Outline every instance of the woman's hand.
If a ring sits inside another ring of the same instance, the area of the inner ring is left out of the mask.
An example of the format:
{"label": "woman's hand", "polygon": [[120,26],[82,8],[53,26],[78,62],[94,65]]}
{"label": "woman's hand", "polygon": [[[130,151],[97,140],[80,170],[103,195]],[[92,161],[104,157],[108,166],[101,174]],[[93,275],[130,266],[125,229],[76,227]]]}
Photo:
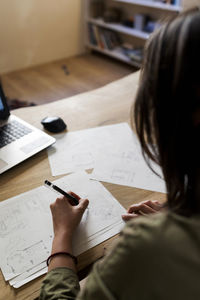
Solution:
{"label": "woman's hand", "polygon": [[[73,206],[70,204],[68,199],[63,196],[56,199],[54,203],[50,205],[53,221],[54,233],[54,237],[52,247],[52,254],[60,252],[67,252],[72,254],[73,251],[72,246],[72,240],[73,234],[80,222],[84,212],[87,207],[89,203],[88,199],[80,199],[80,197],[72,192],[68,192],[79,201],[79,205]],[[68,256],[58,255],[53,258],[50,263],[48,270],[49,271],[55,268],[62,267],[67,267],[75,271],[76,271],[76,267],[73,260]]]}
{"label": "woman's hand", "polygon": [[164,210],[163,205],[163,204],[158,201],[153,201],[147,200],[149,201],[144,201],[137,204],[132,205],[128,208],[127,213],[122,215],[122,219],[125,221],[129,221],[129,220],[142,215],[146,215],[156,213],[160,211]]}
{"label": "woman's hand", "polygon": [[56,199],[54,203],[50,205],[53,220],[54,234],[55,236],[60,235],[67,235],[69,239],[73,237],[72,236],[75,230],[79,224],[83,215],[83,214],[89,203],[88,199],[81,199],[79,196],[72,192],[69,192],[72,196],[79,200],[79,204],[75,206],[73,206],[70,204],[68,199],[63,196]]}

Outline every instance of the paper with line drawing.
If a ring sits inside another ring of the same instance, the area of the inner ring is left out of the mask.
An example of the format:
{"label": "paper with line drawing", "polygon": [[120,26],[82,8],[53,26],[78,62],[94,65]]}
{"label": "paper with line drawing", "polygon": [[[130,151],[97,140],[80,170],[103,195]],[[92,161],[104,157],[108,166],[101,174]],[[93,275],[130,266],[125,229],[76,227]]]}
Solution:
{"label": "paper with line drawing", "polygon": [[[18,287],[41,273],[44,268],[44,262],[50,254],[53,235],[53,231],[52,220],[49,206],[56,198],[56,194],[43,186],[40,187],[0,203],[0,263],[1,269],[6,280],[10,280],[12,285]],[[125,210],[104,187],[99,182],[91,181],[86,173],[82,172],[60,178],[54,182],[64,190],[70,190],[74,191],[82,197],[86,197],[90,200],[89,209],[86,210],[82,220],[75,234],[73,244],[74,250],[74,254],[78,255],[113,235],[119,232],[123,224],[121,220],[121,215]]]}
{"label": "paper with line drawing", "polygon": [[98,158],[95,163],[94,169],[90,177],[92,179],[122,185],[134,187],[157,192],[166,193],[165,183],[162,177],[162,173],[160,169],[157,165],[153,164],[154,169],[161,177],[159,177],[150,170],[140,152],[136,146],[135,151],[119,152],[111,154],[113,155],[101,153],[96,157]]}
{"label": "paper with line drawing", "polygon": [[[159,177],[153,173],[143,161],[138,162],[138,163],[133,160],[123,159],[119,157],[112,155],[107,155],[99,154],[99,162],[98,159],[93,172],[90,176],[91,179],[94,179],[99,181],[108,182],[115,184],[139,188],[147,190],[161,192],[166,194],[166,190],[164,180]],[[161,171],[157,168],[159,172]]]}
{"label": "paper with line drawing", "polygon": [[100,152],[107,153],[113,153],[113,150],[117,152],[117,149],[122,148],[125,150],[133,145],[132,142],[132,132],[130,128],[127,123],[114,124],[116,125],[103,126],[89,129],[57,135],[55,134],[56,142],[53,146],[48,149],[48,154],[51,170],[53,176],[74,172],[80,170],[84,170],[93,168],[95,163],[96,158],[96,154]]}
{"label": "paper with line drawing", "polygon": [[124,151],[124,147],[118,148],[116,152],[114,149],[112,154],[103,152],[99,152],[96,156],[93,173],[90,176],[90,178],[100,181],[108,182],[116,184],[139,188],[159,192],[166,193],[166,189],[164,180],[162,178],[162,172],[159,166],[153,163],[152,164],[153,169],[160,175],[160,177],[153,173],[147,165],[143,157],[141,152],[139,143],[135,135],[133,133],[132,142]]}
{"label": "paper with line drawing", "polygon": [[[64,135],[58,135],[56,144],[48,150],[49,159],[52,172],[53,175],[57,175],[84,169],[94,168],[91,178],[101,181],[139,188],[166,193],[164,181],[153,173],[147,166],[141,153],[140,147],[137,139],[127,123],[121,123],[119,124],[105,126],[79,131],[68,133]],[[161,169],[154,165],[155,170],[162,176]]]}

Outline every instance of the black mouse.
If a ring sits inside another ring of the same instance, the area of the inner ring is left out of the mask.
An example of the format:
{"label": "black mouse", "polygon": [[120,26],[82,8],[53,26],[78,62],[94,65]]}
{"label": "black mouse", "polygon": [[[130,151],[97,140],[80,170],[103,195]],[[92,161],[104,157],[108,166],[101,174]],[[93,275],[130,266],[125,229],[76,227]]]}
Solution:
{"label": "black mouse", "polygon": [[66,129],[67,126],[66,125],[64,121],[59,117],[44,117],[46,118],[42,119],[41,123],[44,127],[44,128],[50,132],[54,133],[58,133],[61,132]]}

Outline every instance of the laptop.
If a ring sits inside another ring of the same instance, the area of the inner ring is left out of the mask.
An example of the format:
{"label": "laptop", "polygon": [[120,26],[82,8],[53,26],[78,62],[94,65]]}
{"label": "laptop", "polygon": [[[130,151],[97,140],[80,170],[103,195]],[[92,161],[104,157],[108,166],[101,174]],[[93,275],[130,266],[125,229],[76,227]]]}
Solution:
{"label": "laptop", "polygon": [[42,150],[55,143],[55,139],[49,135],[40,130],[17,117],[13,115],[11,115],[9,110],[3,90],[0,83],[0,174],[11,168]]}

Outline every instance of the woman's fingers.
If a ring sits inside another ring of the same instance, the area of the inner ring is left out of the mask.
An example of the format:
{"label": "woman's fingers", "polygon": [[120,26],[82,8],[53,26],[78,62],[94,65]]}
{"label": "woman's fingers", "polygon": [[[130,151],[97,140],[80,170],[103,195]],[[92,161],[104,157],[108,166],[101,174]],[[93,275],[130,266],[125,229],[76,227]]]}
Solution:
{"label": "woman's fingers", "polygon": [[147,200],[149,201],[144,201],[140,203],[131,205],[128,210],[128,213],[136,212],[142,209],[143,207],[146,208],[147,206],[152,209],[156,211],[158,211],[162,209],[162,204],[158,201],[153,201]]}
{"label": "woman's fingers", "polygon": [[140,203],[142,204],[131,205],[133,206],[129,207],[128,211],[126,212],[131,213],[139,213],[141,210],[141,212],[147,214],[154,213],[157,211],[148,205],[144,203]]}
{"label": "woman's fingers", "polygon": [[128,208],[127,213],[122,215],[122,219],[125,221],[127,221],[136,217],[143,215],[147,215],[156,213],[161,210],[163,206],[162,205],[159,201],[153,201],[147,200],[149,201],[144,201],[138,204],[136,204],[132,205]]}
{"label": "woman's fingers", "polygon": [[87,199],[80,199],[79,201],[79,205],[78,205],[81,210],[86,211],[84,210],[88,207],[89,203],[89,200]]}
{"label": "woman's fingers", "polygon": [[124,214],[123,213],[122,218],[125,222],[137,217],[138,217],[138,214],[133,214],[135,213],[131,214],[127,213],[128,214]]}
{"label": "woman's fingers", "polygon": [[147,205],[148,205],[153,209],[157,211],[161,210],[162,206],[162,204],[158,201],[148,201]]}
{"label": "woman's fingers", "polygon": [[81,198],[80,196],[71,191],[68,191],[69,194],[74,197],[78,200],[82,199]]}
{"label": "woman's fingers", "polygon": [[86,208],[87,208],[89,202],[88,199],[81,199],[79,200],[79,204],[75,206],[70,204],[70,203],[67,198],[63,196],[64,197],[58,197],[54,203],[50,205],[51,210],[53,218],[53,220],[54,234],[58,236],[59,234],[63,234],[64,233],[71,237],[79,224]]}
{"label": "woman's fingers", "polygon": [[155,210],[149,206],[145,204],[141,204],[141,206],[139,208],[139,212],[137,213],[145,214],[149,214],[156,213],[156,210]]}

